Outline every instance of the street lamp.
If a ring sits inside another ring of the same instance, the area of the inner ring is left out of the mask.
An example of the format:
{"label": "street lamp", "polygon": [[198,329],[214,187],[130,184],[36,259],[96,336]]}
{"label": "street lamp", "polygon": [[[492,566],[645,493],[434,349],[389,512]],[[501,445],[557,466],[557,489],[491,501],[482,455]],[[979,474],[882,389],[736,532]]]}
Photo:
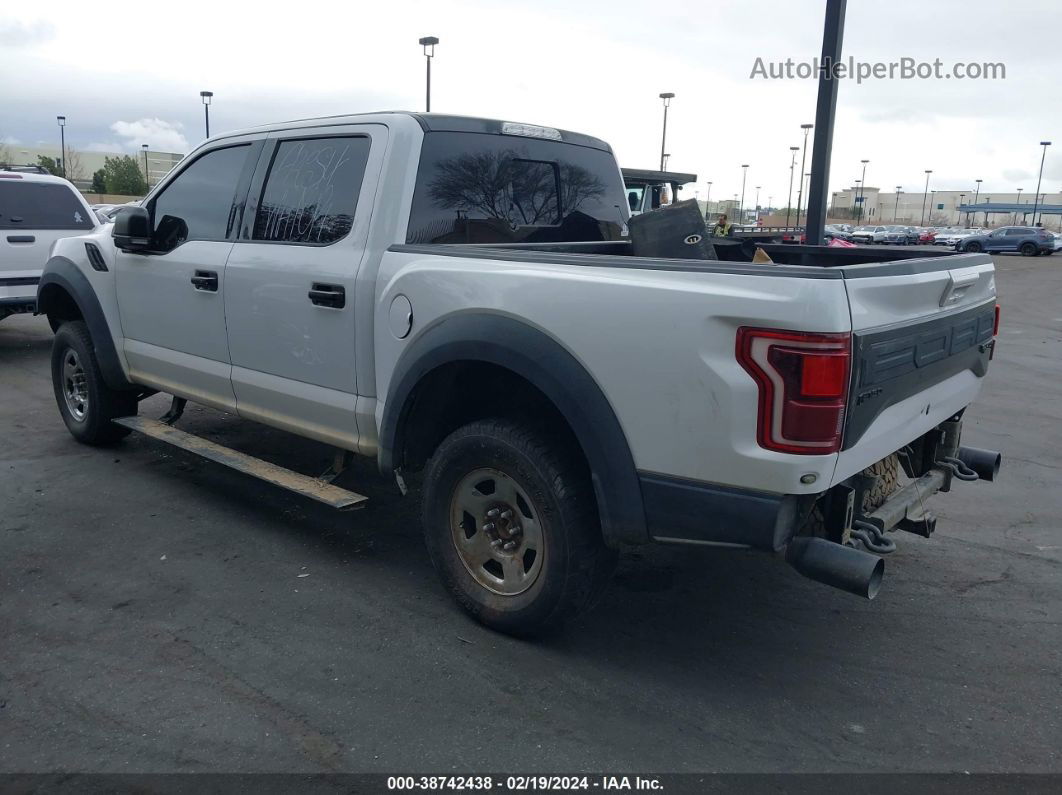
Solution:
{"label": "street lamp", "polygon": [[928,197],[928,188],[930,176],[933,171],[930,169],[925,170],[926,177],[926,181],[923,200],[922,211],[919,225],[924,227],[925,219],[926,201]]}
{"label": "street lamp", "polygon": [[664,112],[663,117],[663,127],[662,132],[660,169],[662,172],[665,168],[665,153],[666,137],[668,109],[670,105],[670,101],[676,95],[672,92],[665,92],[658,95],[663,101]]}
{"label": "street lamp", "polygon": [[857,209],[859,205],[859,199],[862,180],[854,180],[856,186],[853,197],[852,216],[858,223],[859,216],[857,213]]}
{"label": "street lamp", "polygon": [[[976,179],[975,181],[976,185],[975,196],[973,203],[976,207],[978,200],[979,194],[979,190],[983,179]],[[967,213],[967,229],[970,225],[970,217]]]}
{"label": "street lamp", "polygon": [[206,138],[210,138],[209,108],[213,95],[213,91],[201,91],[200,94],[202,102],[204,106],[205,120],[205,126]]}
{"label": "street lamp", "polygon": [[862,173],[862,177],[860,181],[860,196],[858,204],[859,212],[859,219],[862,220],[863,216],[863,206],[865,198],[865,179],[866,167],[869,161],[868,159],[862,159],[861,162],[863,166]]}
{"label": "street lamp", "polygon": [[431,112],[431,60],[434,55],[434,46],[439,43],[439,38],[432,36],[418,38],[418,42],[423,48],[423,53],[426,58],[426,112]]}
{"label": "street lamp", "polygon": [[666,152],[663,156],[663,166],[662,170],[666,170],[670,156],[670,154]]}
{"label": "street lamp", "polygon": [[[1023,188],[1017,188],[1017,199],[1016,203],[1018,206],[1018,208],[1020,211],[1021,195]],[[1012,223],[1017,225],[1017,209],[1013,215]],[[1024,221],[1024,213],[1023,215],[1023,223]]]}
{"label": "street lamp", "polygon": [[786,226],[789,227],[791,205],[793,181],[795,165],[795,155],[798,150],[799,152],[799,147],[791,145],[790,150],[792,154],[791,159],[789,189],[787,201],[787,207]]}
{"label": "street lamp", "polygon": [[755,186],[756,193],[755,204],[755,218],[758,223],[760,215],[759,194],[761,186]]}
{"label": "street lamp", "polygon": [[896,223],[898,215],[898,202],[902,187],[901,185],[895,186],[896,191],[894,205],[894,224]]}
{"label": "street lamp", "polygon": [[142,144],[142,149],[144,157],[144,165],[145,185],[150,189],[150,181],[148,165],[148,143]]}
{"label": "street lamp", "polygon": [[960,194],[959,206],[957,209],[957,223],[961,225],[961,208],[964,202],[965,192]]}
{"label": "street lamp", "polygon": [[740,201],[738,207],[738,214],[739,224],[744,222],[743,210],[745,190],[747,172],[748,164],[743,164],[742,167],[743,171],[741,195]]}
{"label": "street lamp", "polygon": [[61,161],[60,166],[62,170],[62,176],[66,178],[66,166],[65,143],[65,131],[66,117],[62,115],[56,116],[58,125],[60,129],[61,137]]}
{"label": "street lamp", "polygon": [[[801,166],[801,175],[805,174],[806,151],[807,141],[809,131],[813,128],[813,124],[808,123],[800,125],[804,132],[804,139]],[[798,191],[798,203],[796,225],[800,226],[800,217],[802,204],[804,180],[802,176]]]}
{"label": "street lamp", "polygon": [[1033,213],[1033,217],[1032,222],[1034,226],[1037,224],[1037,210],[1039,205],[1038,202],[1044,164],[1046,153],[1046,148],[1051,145],[1051,141],[1041,141],[1040,144],[1043,148],[1041,162],[1037,184],[1037,194],[1034,200]]}

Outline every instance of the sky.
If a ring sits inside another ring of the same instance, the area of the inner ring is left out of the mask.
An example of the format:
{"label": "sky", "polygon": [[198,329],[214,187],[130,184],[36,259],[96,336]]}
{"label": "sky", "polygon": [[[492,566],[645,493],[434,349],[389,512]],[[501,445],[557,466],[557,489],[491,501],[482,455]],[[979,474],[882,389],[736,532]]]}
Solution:
{"label": "sky", "polygon": [[[742,191],[742,164],[749,164],[744,204],[751,207],[758,185],[761,205],[785,206],[793,146],[803,145],[801,124],[815,121],[816,80],[752,78],[756,64],[809,61],[820,53],[825,0],[716,0],[712,2],[448,0],[376,2],[305,0],[302,4],[198,2],[111,5],[55,0],[48,3],[7,4],[0,12],[0,140],[11,147],[56,145],[56,114],[67,116],[67,146],[80,150],[133,152],[146,142],[154,150],[188,152],[204,139],[200,90],[212,90],[211,130],[218,132],[289,119],[380,110],[423,110],[425,60],[416,39],[432,34],[440,39],[432,66],[432,110],[541,124],[588,133],[611,143],[622,166],[653,169],[659,165],[663,92],[674,92],[668,120],[669,169],[697,173],[699,198],[724,199]],[[946,72],[956,63],[1003,63],[1005,79],[847,79],[840,82],[830,180],[831,192],[854,184],[867,158],[866,184],[888,190],[920,191],[931,168],[930,190],[969,190],[980,177],[984,193],[1035,189],[1043,141],[1049,139],[1042,191],[1062,203],[1062,46],[1061,0],[1012,0],[1004,5],[980,0],[852,0],[848,5],[843,51],[858,62],[941,61]]]}

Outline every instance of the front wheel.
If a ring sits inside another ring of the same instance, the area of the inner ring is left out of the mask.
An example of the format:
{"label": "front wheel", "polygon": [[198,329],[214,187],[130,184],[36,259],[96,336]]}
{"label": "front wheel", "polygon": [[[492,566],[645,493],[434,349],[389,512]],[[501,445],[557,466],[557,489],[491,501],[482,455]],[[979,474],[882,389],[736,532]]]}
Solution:
{"label": "front wheel", "polygon": [[429,554],[446,587],[466,611],[486,626],[514,635],[532,635],[558,627],[569,618],[589,608],[606,585],[617,556],[603,544],[591,482],[575,454],[551,434],[514,421],[497,419],[473,422],[451,433],[438,447],[424,472],[423,525]]}
{"label": "front wheel", "polygon": [[51,360],[53,388],[60,413],[68,429],[77,441],[91,445],[111,444],[129,434],[131,430],[111,423],[112,418],[137,414],[137,401],[135,393],[111,389],[104,380],[96,356],[89,331],[85,323],[79,321],[63,323],[54,336]]}
{"label": "front wheel", "polygon": [[963,251],[969,253],[979,253],[983,251],[983,247],[981,243],[975,241],[967,243],[963,246]]}

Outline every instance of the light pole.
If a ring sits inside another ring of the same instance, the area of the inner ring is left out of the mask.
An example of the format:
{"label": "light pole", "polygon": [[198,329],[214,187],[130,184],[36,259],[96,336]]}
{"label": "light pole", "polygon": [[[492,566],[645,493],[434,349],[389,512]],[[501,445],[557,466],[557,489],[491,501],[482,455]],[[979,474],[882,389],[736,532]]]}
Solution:
{"label": "light pole", "polygon": [[852,213],[853,219],[856,219],[858,224],[859,215],[857,215],[857,209],[859,205],[859,199],[862,180],[855,180],[856,189],[855,189],[853,197]]}
{"label": "light pole", "polygon": [[935,190],[930,192],[929,199],[929,214],[928,219],[931,226],[933,221],[932,214],[934,209],[935,201]]}
{"label": "light pole", "polygon": [[957,209],[957,224],[961,225],[961,212],[962,214],[961,207],[963,206],[964,200],[966,194],[961,192],[960,196],[959,205]]}
{"label": "light pole", "polygon": [[743,164],[742,167],[743,171],[741,197],[738,206],[738,214],[739,224],[744,222],[743,210],[745,190],[747,172],[748,164]]}
{"label": "light pole", "polygon": [[663,156],[663,166],[662,170],[666,170],[670,156],[670,154],[666,152]]}
{"label": "light pole", "polygon": [[755,204],[755,218],[758,223],[760,215],[759,194],[761,186],[755,186],[756,193]]}
{"label": "light pole", "polygon": [[869,161],[868,159],[862,159],[861,162],[863,166],[860,184],[860,196],[858,204],[859,212],[859,219],[862,220],[864,215],[863,210],[863,206],[865,198],[865,178],[866,168]]}
{"label": "light pole", "polygon": [[898,215],[898,202],[902,187],[901,185],[895,186],[896,191],[894,205],[894,224],[896,223]]}
{"label": "light pole", "polygon": [[213,91],[201,91],[200,94],[204,107],[205,119],[205,126],[206,138],[210,138],[209,108],[213,95]]}
{"label": "light pole", "polygon": [[786,227],[789,227],[791,206],[793,180],[795,167],[795,155],[798,150],[799,152],[799,147],[791,145],[790,150],[792,154],[791,159],[789,189],[787,201],[787,206]]}
{"label": "light pole", "polygon": [[434,46],[439,43],[439,38],[432,36],[418,38],[418,42],[423,48],[423,52],[426,58],[426,112],[431,112],[431,61],[434,55]]}
{"label": "light pole", "polygon": [[[988,222],[987,218],[989,213],[986,207],[984,214],[984,224],[986,228],[988,226]],[[991,197],[986,197],[986,205],[991,202]]]}
{"label": "light pole", "polygon": [[60,166],[62,170],[62,176],[66,179],[66,166],[65,143],[65,131],[66,117],[62,115],[56,116],[58,125],[60,129],[61,137],[61,143]]}
{"label": "light pole", "polygon": [[[1016,203],[1020,211],[1021,195],[1023,188],[1017,188],[1017,199]],[[1017,223],[1017,209],[1013,215],[1012,223],[1016,225]],[[1024,220],[1024,213],[1023,215],[1023,222]]]}
{"label": "light pole", "polygon": [[144,165],[145,185],[150,189],[150,181],[148,165],[148,144],[144,143],[146,144],[142,144],[142,149],[144,157]]}
{"label": "light pole", "polygon": [[663,122],[661,148],[660,169],[662,172],[665,168],[665,153],[668,109],[671,101],[675,95],[673,92],[665,92],[658,95],[662,99],[664,111],[663,116]]}
{"label": "light pole", "polygon": [[[805,174],[806,151],[808,134],[813,127],[813,124],[808,123],[800,125],[804,132],[804,139],[801,166],[801,175]],[[798,203],[796,224],[799,228],[800,222],[800,217],[803,200],[803,192],[804,180],[802,176],[798,191]]]}
{"label": "light pole", "polygon": [[1034,226],[1037,224],[1037,212],[1039,204],[1038,202],[1044,164],[1046,153],[1046,148],[1051,145],[1051,141],[1041,141],[1040,144],[1043,148],[1041,162],[1037,184],[1037,194],[1034,199],[1033,214],[1032,222]]}
{"label": "light pole", "polygon": [[928,197],[928,189],[929,181],[932,170],[930,169],[925,170],[926,177],[926,181],[923,200],[922,211],[920,222],[920,226],[924,226],[925,218],[926,201]]}
{"label": "light pole", "polygon": [[[976,179],[975,182],[976,183],[975,198],[973,202],[974,206],[976,206],[978,201],[979,194],[979,190],[983,179]],[[967,229],[970,225],[970,217],[967,213]]]}

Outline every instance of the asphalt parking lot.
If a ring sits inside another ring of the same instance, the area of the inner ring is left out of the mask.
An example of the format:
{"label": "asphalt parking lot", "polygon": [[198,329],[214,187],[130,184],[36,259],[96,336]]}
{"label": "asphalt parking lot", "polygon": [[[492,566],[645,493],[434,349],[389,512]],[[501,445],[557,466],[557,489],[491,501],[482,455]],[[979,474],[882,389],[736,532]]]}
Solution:
{"label": "asphalt parking lot", "polygon": [[[111,450],[81,447],[69,437],[53,403],[48,366],[51,335],[45,320],[21,315],[0,322],[0,771],[188,772],[193,771],[522,772],[853,771],[1060,771],[1062,663],[1062,432],[1062,258],[996,257],[1003,321],[1000,342],[982,398],[968,414],[965,442],[1004,451],[1004,470],[997,484],[963,484],[933,502],[941,521],[932,540],[904,535],[889,560],[882,594],[870,604],[802,578],[778,560],[751,553],[654,548],[628,554],[600,606],[556,637],[533,643],[501,637],[468,621],[438,584],[421,541],[417,507],[393,495],[369,462],[340,481],[371,496],[367,509],[343,515],[136,435]],[[189,409],[181,427],[313,474],[330,463],[327,448],[205,409]],[[157,417],[167,404],[156,396],[141,411]]]}

